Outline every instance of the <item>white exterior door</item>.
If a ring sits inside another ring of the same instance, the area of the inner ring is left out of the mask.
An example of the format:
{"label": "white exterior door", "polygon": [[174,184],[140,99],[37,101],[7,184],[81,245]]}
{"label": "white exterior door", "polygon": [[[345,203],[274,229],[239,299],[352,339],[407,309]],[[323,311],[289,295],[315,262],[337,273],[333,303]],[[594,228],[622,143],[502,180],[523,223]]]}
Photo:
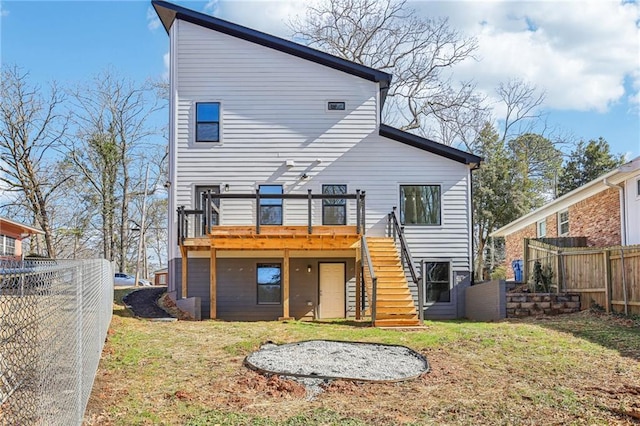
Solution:
{"label": "white exterior door", "polygon": [[319,263],[320,298],[319,307],[319,318],[345,318],[345,267],[344,263]]}

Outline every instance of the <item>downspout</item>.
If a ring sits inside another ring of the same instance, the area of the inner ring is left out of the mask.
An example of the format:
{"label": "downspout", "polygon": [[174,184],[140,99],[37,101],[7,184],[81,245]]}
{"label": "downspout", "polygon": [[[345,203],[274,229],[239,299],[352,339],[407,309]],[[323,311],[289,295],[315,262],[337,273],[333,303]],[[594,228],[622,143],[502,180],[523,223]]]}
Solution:
{"label": "downspout", "polygon": [[610,183],[607,178],[603,178],[603,184],[611,188],[618,189],[619,193],[620,201],[620,210],[621,232],[621,245],[626,245],[627,240],[626,236],[627,232],[626,225],[626,204],[624,190],[624,186]]}
{"label": "downspout", "polygon": [[[620,208],[621,230],[621,245],[626,246],[626,207],[624,190],[624,186],[612,184],[605,177],[602,183],[611,188],[617,188],[620,196]],[[623,290],[624,308],[625,315],[628,315],[628,301],[627,294],[626,277],[624,253],[624,250],[621,246],[620,250],[621,258],[621,266]]]}

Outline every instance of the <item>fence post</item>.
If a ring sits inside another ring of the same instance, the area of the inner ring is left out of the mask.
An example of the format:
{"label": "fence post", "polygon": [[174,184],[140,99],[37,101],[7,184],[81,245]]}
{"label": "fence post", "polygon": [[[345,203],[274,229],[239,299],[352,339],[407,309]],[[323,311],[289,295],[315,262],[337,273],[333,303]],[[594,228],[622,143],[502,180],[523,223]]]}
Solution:
{"label": "fence post", "polygon": [[604,259],[605,277],[605,309],[608,314],[611,310],[611,298],[612,300],[611,293],[612,286],[611,279],[611,265],[610,252],[608,249],[604,249],[603,252]]}
{"label": "fence post", "polygon": [[81,424],[84,412],[84,409],[82,401],[83,363],[82,345],[83,341],[82,337],[84,317],[83,316],[83,293],[84,281],[82,264],[76,264],[74,268],[76,272],[76,313],[76,331],[75,335],[76,345],[76,390],[76,417],[78,424]]}
{"label": "fence post", "polygon": [[556,293],[560,293],[561,292],[562,280],[563,276],[562,269],[562,251],[557,249],[556,254],[556,262],[555,262],[557,281],[557,289]]}
{"label": "fence post", "polygon": [[529,244],[530,240],[529,238],[525,238],[523,242],[524,247],[523,254],[523,261],[522,278],[524,283],[528,283],[529,273]]}

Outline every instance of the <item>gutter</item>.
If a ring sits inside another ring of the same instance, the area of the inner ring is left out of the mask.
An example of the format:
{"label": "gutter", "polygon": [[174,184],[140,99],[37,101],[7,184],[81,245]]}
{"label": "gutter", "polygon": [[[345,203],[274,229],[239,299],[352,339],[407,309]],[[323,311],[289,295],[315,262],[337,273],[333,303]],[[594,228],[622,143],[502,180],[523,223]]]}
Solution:
{"label": "gutter", "polygon": [[624,190],[624,186],[619,184],[613,184],[605,177],[602,182],[605,185],[611,188],[618,189],[619,193],[620,201],[620,208],[621,230],[621,245],[625,246],[627,240],[626,236],[627,232],[626,225],[626,206]]}

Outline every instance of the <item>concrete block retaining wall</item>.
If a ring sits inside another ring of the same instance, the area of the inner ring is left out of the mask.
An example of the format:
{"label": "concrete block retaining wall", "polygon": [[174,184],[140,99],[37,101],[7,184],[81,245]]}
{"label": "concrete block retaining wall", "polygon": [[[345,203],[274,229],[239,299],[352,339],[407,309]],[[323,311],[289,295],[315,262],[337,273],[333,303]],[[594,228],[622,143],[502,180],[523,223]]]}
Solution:
{"label": "concrete block retaining wall", "polygon": [[506,312],[507,318],[518,318],[541,315],[555,315],[559,314],[572,313],[580,311],[580,295],[573,293],[556,294],[552,293],[506,293]]}

